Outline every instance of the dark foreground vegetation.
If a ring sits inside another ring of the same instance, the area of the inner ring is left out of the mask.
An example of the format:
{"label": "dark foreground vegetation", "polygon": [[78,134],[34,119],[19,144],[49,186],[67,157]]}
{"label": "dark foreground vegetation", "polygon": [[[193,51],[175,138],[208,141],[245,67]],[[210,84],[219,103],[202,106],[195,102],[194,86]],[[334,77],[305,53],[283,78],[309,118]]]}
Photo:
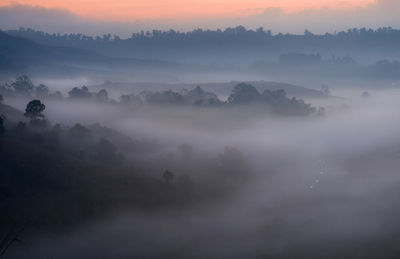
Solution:
{"label": "dark foreground vegetation", "polygon": [[[0,110],[0,233],[6,237],[0,242],[0,252],[4,254],[11,244],[26,235],[27,229],[36,229],[27,235],[45,231],[62,231],[93,220],[117,213],[121,210],[146,211],[159,211],[190,207],[211,199],[215,202],[218,198],[234,191],[244,183],[243,176],[249,177],[250,172],[243,155],[235,149],[227,148],[216,158],[198,156],[189,145],[182,144],[174,151],[166,150],[157,142],[144,139],[133,139],[114,130],[97,124],[89,125],[54,125],[45,117],[46,105],[36,98],[28,103],[24,113],[3,103],[3,98],[1,94]],[[43,94],[44,86],[31,87],[28,77],[22,77],[12,84],[15,94],[27,94],[31,91]],[[82,89],[75,89],[70,92],[71,98],[82,98]],[[208,171],[200,176],[197,172],[201,170]],[[196,165],[192,168],[187,164]],[[76,97],[73,92],[79,92]]]}
{"label": "dark foreground vegetation", "polygon": [[[112,130],[101,126],[97,124],[86,127],[79,124],[70,127],[62,125],[53,125],[43,116],[44,105],[38,99],[28,103],[25,115],[28,119],[21,121],[13,121],[13,115],[7,112],[13,108],[1,104],[0,111],[2,115],[1,124],[1,179],[0,192],[2,212],[1,217],[2,227],[11,226],[14,221],[22,221],[28,224],[48,225],[61,227],[71,224],[76,224],[85,219],[92,218],[100,214],[104,214],[112,207],[116,209],[122,206],[128,206],[132,208],[143,208],[150,207],[154,209],[171,204],[183,204],[190,199],[190,195],[183,195],[182,189],[164,182],[161,176],[152,178],[141,165],[129,163],[121,152],[129,155],[133,152],[143,153],[147,150],[137,150],[145,143],[138,143]],[[154,143],[146,143],[150,150]],[[120,145],[113,144],[111,140]]]}

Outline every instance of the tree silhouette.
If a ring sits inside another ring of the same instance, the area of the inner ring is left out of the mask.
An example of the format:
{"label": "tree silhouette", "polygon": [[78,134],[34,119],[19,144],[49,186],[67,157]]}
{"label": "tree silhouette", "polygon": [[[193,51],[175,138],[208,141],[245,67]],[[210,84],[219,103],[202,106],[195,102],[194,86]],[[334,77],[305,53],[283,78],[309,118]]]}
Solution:
{"label": "tree silhouette", "polygon": [[245,83],[241,83],[237,85],[236,85],[232,91],[232,92],[228,99],[228,103],[230,104],[237,105],[250,104],[252,103],[261,101],[261,96],[260,94],[254,86]]}
{"label": "tree silhouette", "polygon": [[24,116],[31,118],[33,120],[35,120],[41,118],[43,119],[45,117],[42,113],[45,109],[46,105],[42,104],[40,100],[36,100],[36,99],[29,102],[26,107]]}
{"label": "tree silhouette", "polygon": [[82,88],[75,87],[70,91],[68,93],[70,98],[87,99],[88,99],[92,97],[92,95],[89,91],[88,87],[84,86],[80,87]]}
{"label": "tree silhouette", "polygon": [[41,127],[46,127],[47,123],[46,119],[45,121],[45,117],[42,113],[45,109],[46,105],[42,104],[40,100],[35,99],[29,102],[26,107],[24,115],[25,116],[31,119],[30,121],[30,125],[32,126]]}
{"label": "tree silhouette", "polygon": [[105,89],[101,89],[97,94],[97,99],[100,101],[104,102],[108,101],[108,93]]}

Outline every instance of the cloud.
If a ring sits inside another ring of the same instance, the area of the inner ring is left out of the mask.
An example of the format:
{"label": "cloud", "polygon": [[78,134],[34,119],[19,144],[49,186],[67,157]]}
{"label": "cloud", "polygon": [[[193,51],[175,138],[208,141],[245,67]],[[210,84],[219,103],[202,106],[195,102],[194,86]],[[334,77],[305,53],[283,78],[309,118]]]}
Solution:
{"label": "cloud", "polygon": [[93,35],[99,35],[107,33],[114,33],[127,36],[142,26],[140,22],[138,22],[136,27],[134,23],[127,24],[114,22],[106,22],[87,19],[81,16],[79,16],[65,9],[47,8],[36,6],[14,4],[9,6],[0,7],[0,29],[6,30],[9,29],[17,29],[20,27],[30,28],[44,31],[52,33],[83,33]]}
{"label": "cloud", "polygon": [[363,27],[372,28],[387,27],[385,26],[400,27],[400,21],[398,18],[398,11],[400,7],[400,1],[394,0],[376,0],[378,1],[364,7],[360,7],[344,10],[324,8],[318,9],[311,9],[305,10],[295,13],[286,13],[280,8],[269,8],[258,14],[246,17],[240,21],[241,24],[252,27],[257,24],[266,28],[270,28],[275,32],[285,32],[300,33],[307,29],[317,33],[332,32],[356,27],[359,28]]}
{"label": "cloud", "polygon": [[386,26],[399,27],[398,11],[400,7],[400,1],[394,0],[379,0],[364,7],[359,7],[351,9],[332,9],[326,8],[305,10],[295,13],[288,13],[279,8],[269,8],[261,10],[256,14],[238,17],[207,18],[179,19],[156,19],[140,20],[132,22],[111,22],[88,19],[63,9],[53,9],[23,5],[13,5],[0,7],[0,29],[15,29],[19,27],[27,27],[48,32],[71,33],[82,33],[96,35],[107,33],[118,34],[125,38],[136,31],[156,29],[167,30],[172,28],[183,31],[199,28],[214,29],[243,25],[249,28],[263,27],[274,32],[293,33],[301,33],[308,29],[315,33],[332,32],[357,27],[376,28]]}

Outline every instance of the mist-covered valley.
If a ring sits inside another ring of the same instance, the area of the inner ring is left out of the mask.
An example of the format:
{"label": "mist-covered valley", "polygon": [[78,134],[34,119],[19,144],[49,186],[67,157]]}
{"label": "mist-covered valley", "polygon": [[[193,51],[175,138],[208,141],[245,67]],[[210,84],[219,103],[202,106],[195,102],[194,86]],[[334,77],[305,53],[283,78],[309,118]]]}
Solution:
{"label": "mist-covered valley", "polygon": [[1,186],[1,217],[2,251],[4,258],[286,258],[397,258],[398,220],[397,200],[399,184],[398,168],[400,159],[398,90],[351,89],[313,90],[299,88],[303,99],[288,94],[283,90],[275,90],[272,83],[236,83],[229,92],[212,93],[213,84],[184,89],[180,84],[170,90],[154,86],[148,90],[137,88],[107,88],[107,83],[76,87],[65,84],[44,85],[37,79],[21,76],[2,85]]}
{"label": "mist-covered valley", "polygon": [[97,35],[50,33],[28,28],[0,30],[0,258],[202,258],[288,258],[358,258],[399,258],[400,227],[397,200],[400,193],[400,95],[399,30],[389,27],[370,29],[363,28],[333,33],[315,34],[307,30],[302,34],[273,33],[263,27],[256,30],[237,27],[213,30],[200,29],[186,32],[156,30],[136,33],[124,38],[111,34]]}

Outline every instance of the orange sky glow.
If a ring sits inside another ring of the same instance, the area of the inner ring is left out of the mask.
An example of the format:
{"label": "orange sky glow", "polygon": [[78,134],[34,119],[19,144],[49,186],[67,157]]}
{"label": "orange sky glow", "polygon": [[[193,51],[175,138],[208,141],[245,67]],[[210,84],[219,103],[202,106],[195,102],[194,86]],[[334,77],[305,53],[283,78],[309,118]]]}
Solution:
{"label": "orange sky glow", "polygon": [[179,19],[196,18],[242,16],[259,13],[265,9],[271,7],[280,7],[286,12],[295,12],[307,9],[318,9],[326,7],[336,9],[346,9],[365,6],[374,2],[374,0],[145,0],[147,1],[139,0],[0,0],[0,6],[16,4],[20,4],[45,7],[50,8],[59,8],[66,9],[76,14],[91,18],[103,20],[124,21],[130,21],[148,19]]}

